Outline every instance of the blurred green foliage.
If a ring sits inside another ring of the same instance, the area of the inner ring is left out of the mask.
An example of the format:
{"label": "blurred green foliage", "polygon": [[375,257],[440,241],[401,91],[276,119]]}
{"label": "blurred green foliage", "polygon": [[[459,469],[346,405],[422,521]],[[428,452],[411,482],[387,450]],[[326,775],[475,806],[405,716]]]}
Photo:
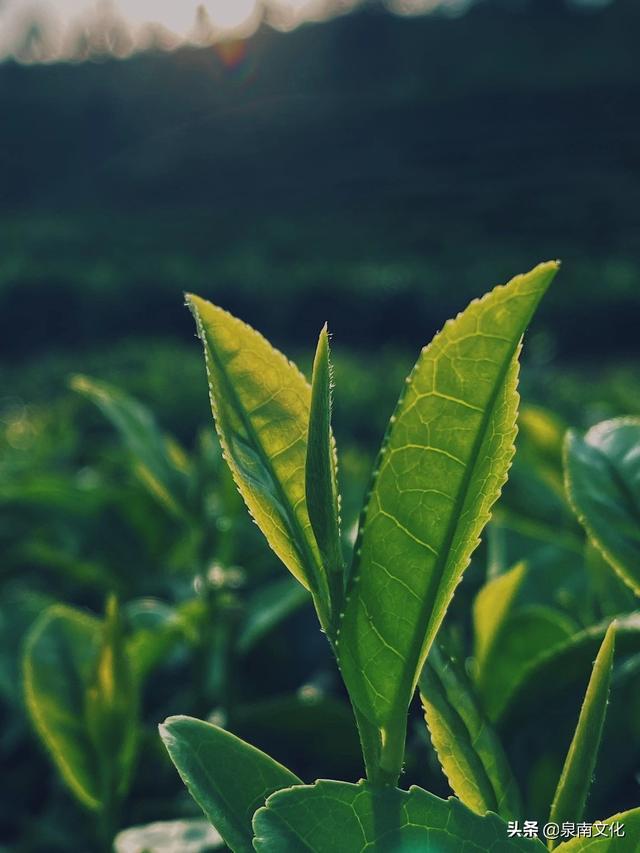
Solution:
{"label": "blurred green foliage", "polygon": [[[122,828],[197,816],[158,740],[154,726],[170,713],[187,713],[216,720],[275,756],[308,782],[321,775],[356,780],[362,771],[352,718],[309,606],[265,547],[230,485],[211,427],[201,357],[180,291],[197,290],[258,326],[310,373],[312,353],[307,347],[326,319],[335,335],[335,432],[341,451],[344,531],[351,538],[375,451],[417,349],[482,286],[503,279],[541,256],[564,258],[563,276],[544,307],[525,356],[518,451],[507,488],[444,625],[447,647],[468,665],[481,696],[493,678],[504,688],[499,706],[489,708],[503,738],[533,819],[554,792],[592,663],[610,617],[636,610],[637,600],[590,545],[565,498],[561,447],[567,426],[582,431],[607,418],[640,414],[637,329],[640,267],[637,220],[640,196],[636,3],[618,1],[589,14],[486,2],[463,18],[398,19],[367,12],[285,35],[262,29],[248,45],[242,67],[228,70],[215,50],[140,55],[130,61],[42,67],[0,65],[0,97],[7,115],[0,143],[0,389],[0,761],[12,793],[0,803],[0,849],[18,853],[93,853],[97,845],[94,818],[71,798],[26,714],[20,662],[28,632],[61,604],[99,620],[111,593],[118,595],[126,643],[141,683],[138,756],[118,823]],[[640,701],[635,621],[619,632],[609,714],[589,813],[597,817],[638,803]],[[412,710],[406,777],[444,796],[449,791],[416,708]],[[488,642],[478,615],[481,600],[526,557],[499,627],[500,642]],[[200,823],[179,823],[120,838],[123,852],[159,835],[216,844]],[[543,740],[537,733],[541,706],[549,716]]]}
{"label": "blurred green foliage", "polygon": [[[4,367],[10,393],[3,405],[1,483],[3,545],[0,687],[3,720],[2,760],[13,776],[18,805],[0,815],[12,851],[92,850],[92,821],[70,801],[27,720],[20,685],[19,658],[27,631],[46,606],[62,601],[99,615],[109,590],[119,593],[131,652],[143,679],[139,756],[130,795],[122,808],[121,827],[194,814],[155,740],[154,725],[168,714],[185,712],[221,721],[281,759],[304,779],[332,775],[355,779],[361,774],[357,737],[322,637],[316,632],[308,606],[263,544],[230,485],[209,422],[200,353],[194,341],[190,348],[132,343],[115,355],[101,382],[68,376],[78,361],[70,354],[23,369]],[[534,787],[526,793],[532,813],[552,792],[592,659],[602,638],[601,620],[634,610],[636,599],[593,551],[584,552],[584,536],[563,495],[561,443],[567,423],[582,429],[611,414],[640,412],[640,381],[629,365],[604,365],[598,370],[563,367],[536,354],[534,346],[524,370],[518,452],[508,485],[483,545],[455,599],[447,623],[453,649],[465,646],[471,636],[470,605],[485,576],[496,578],[525,556],[526,566],[492,655],[491,677],[515,689],[514,672],[534,667],[512,697],[501,728],[520,779],[529,776]],[[336,402],[336,430],[341,449],[345,531],[351,536],[374,452],[410,358],[399,351],[346,354],[336,347],[336,380],[342,392]],[[610,814],[618,805],[634,805],[638,751],[629,747],[640,701],[635,685],[634,628],[630,624],[625,656],[614,674],[611,715],[602,746],[609,758],[598,771],[592,805],[594,815]],[[416,717],[411,725],[406,776],[444,795],[448,791]],[[159,480],[167,463],[188,471],[185,494],[203,540],[140,469],[140,451]],[[537,712],[550,687],[555,691],[553,722],[530,767]],[[84,364],[95,372],[109,360],[96,351]],[[130,420],[121,421],[108,406],[130,406]],[[538,658],[552,642],[558,646],[559,660]],[[145,431],[141,452],[129,432],[132,425]],[[536,644],[522,643],[523,625],[535,630]],[[559,626],[555,633],[540,629],[542,619]],[[176,439],[165,438],[175,431],[184,450],[175,457]],[[154,405],[151,410],[131,396],[131,390]],[[116,377],[126,391],[105,384]],[[301,359],[309,368],[310,352]]]}

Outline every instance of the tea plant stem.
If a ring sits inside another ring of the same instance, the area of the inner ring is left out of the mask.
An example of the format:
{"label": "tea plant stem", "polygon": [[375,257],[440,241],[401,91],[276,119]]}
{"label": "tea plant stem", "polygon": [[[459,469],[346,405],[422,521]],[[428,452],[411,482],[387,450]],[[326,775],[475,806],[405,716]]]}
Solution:
{"label": "tea plant stem", "polygon": [[[368,782],[375,785],[386,786],[396,786],[401,773],[404,756],[404,739],[402,735],[394,739],[387,739],[384,745],[381,731],[372,723],[353,704],[353,709],[358,729]],[[395,734],[403,731],[401,727],[396,727]]]}
{"label": "tea plant stem", "polygon": [[[357,727],[368,781],[373,784],[383,786],[395,786],[401,774],[404,758],[406,727],[397,726],[391,728],[391,736],[387,736],[384,742],[381,730],[359,711],[358,708],[352,700],[352,708]],[[339,661],[338,651],[335,640],[336,636],[333,626],[327,633],[330,644],[337,661]]]}
{"label": "tea plant stem", "polygon": [[98,823],[98,834],[100,846],[103,853],[113,853],[113,844],[118,824],[119,802],[113,791],[105,792],[100,809]]}

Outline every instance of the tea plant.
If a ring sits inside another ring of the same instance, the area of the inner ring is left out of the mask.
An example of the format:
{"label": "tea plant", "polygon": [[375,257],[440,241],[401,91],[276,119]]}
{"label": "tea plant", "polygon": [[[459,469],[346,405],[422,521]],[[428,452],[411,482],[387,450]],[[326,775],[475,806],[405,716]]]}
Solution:
{"label": "tea plant", "polygon": [[[435,643],[455,592],[505,482],[513,458],[518,402],[517,385],[522,335],[558,268],[549,262],[487,294],[447,324],[422,353],[403,390],[376,463],[351,560],[343,559],[337,453],[331,429],[331,369],[327,328],[320,333],[310,388],[298,370],[257,332],[219,308],[195,296],[187,297],[204,349],[214,419],[227,464],[251,514],[273,550],[311,596],[323,630],[337,660],[357,722],[368,780],[355,783],[321,780],[309,785],[264,753],[208,722],[171,716],[160,729],[164,742],[189,791],[233,851],[285,851],[436,850],[544,850],[541,840],[508,835],[505,819],[523,819],[522,797],[493,723],[525,692],[532,671],[592,656],[594,644],[600,646],[572,741],[549,808],[550,822],[580,821],[599,745],[611,679],[616,629],[628,652],[638,648],[638,619],[634,615],[575,638],[572,623],[542,609],[530,611],[534,658],[514,685],[494,677],[508,623],[527,570],[523,565],[492,579],[479,595],[475,609],[477,671],[473,684]],[[442,800],[420,788],[398,789],[404,758],[408,708],[418,685],[436,753],[458,799]],[[577,838],[557,846],[563,851],[635,849],[640,836],[640,808],[608,820],[625,822],[626,841]],[[626,579],[637,526],[627,526],[627,543],[593,535],[596,543]],[[544,648],[535,656],[535,618],[546,619]],[[617,500],[625,492],[612,474],[608,483]]]}
{"label": "tea plant", "polygon": [[[137,504],[137,521],[154,539],[157,530],[168,548],[167,567],[154,582],[171,600],[143,596],[127,600],[121,607],[113,594],[108,599],[104,620],[73,606],[56,604],[46,608],[27,635],[23,660],[26,705],[37,732],[70,790],[81,804],[95,814],[95,843],[111,851],[139,757],[144,728],[140,707],[150,676],[178,654],[190,660],[193,683],[189,699],[194,708],[215,709],[218,717],[234,725],[235,704],[242,698],[236,675],[237,666],[278,624],[306,601],[306,592],[289,579],[274,579],[259,570],[250,578],[235,562],[247,549],[239,549],[239,539],[247,540],[238,512],[239,497],[221,465],[218,451],[203,438],[197,456],[191,459],[173,438],[164,435],[145,406],[110,385],[78,376],[71,382],[74,389],[96,404],[116,428],[134,463],[135,475],[153,501],[153,528],[148,532],[144,502]],[[196,837],[194,826],[177,823],[172,831]],[[119,566],[106,575],[114,585],[122,572]],[[144,577],[137,577],[138,589],[145,590]],[[158,828],[149,831],[152,840],[158,837]],[[211,833],[200,833],[210,844]]]}
{"label": "tea plant", "polygon": [[98,835],[105,850],[111,849],[121,804],[128,791],[136,758],[139,732],[139,684],[125,645],[123,626],[116,599],[110,598],[102,621],[68,607],[55,606],[46,611],[30,633],[25,654],[25,689],[27,704],[39,733],[48,747],[64,779],[81,802],[98,813]]}

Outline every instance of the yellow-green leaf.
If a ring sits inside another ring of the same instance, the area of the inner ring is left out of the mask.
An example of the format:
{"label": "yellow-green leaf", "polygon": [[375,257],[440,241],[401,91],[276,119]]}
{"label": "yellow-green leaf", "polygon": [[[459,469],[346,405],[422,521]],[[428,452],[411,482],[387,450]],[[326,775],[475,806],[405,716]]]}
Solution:
{"label": "yellow-green leaf", "polygon": [[602,821],[597,821],[592,824],[588,825],[588,833],[580,837],[576,837],[559,845],[556,853],[637,853],[640,848],[640,807],[625,812],[614,815]]}
{"label": "yellow-green leaf", "polygon": [[101,622],[97,619],[67,606],[54,605],[43,613],[28,635],[23,663],[25,695],[28,710],[37,730],[65,781],[81,802],[93,809],[100,807],[101,783],[98,772],[96,751],[85,721],[85,694],[94,674],[102,637]]}
{"label": "yellow-green leaf", "polygon": [[305,477],[306,498],[310,520],[325,567],[331,594],[332,614],[337,615],[342,607],[343,589],[343,562],[340,537],[339,493],[337,483],[337,455],[331,428],[331,386],[332,380],[328,333],[326,325],[320,333],[313,366],[312,389]]}
{"label": "yellow-green leaf", "polygon": [[578,625],[562,612],[542,605],[523,605],[509,613],[500,629],[499,640],[493,647],[492,653],[478,673],[477,685],[483,701],[483,706],[489,718],[494,721],[500,718],[515,688],[531,666],[544,655],[568,642],[578,631]]}
{"label": "yellow-green leaf", "polygon": [[123,626],[117,601],[112,595],[107,602],[105,617],[101,631],[101,643],[93,674],[85,692],[85,716],[87,728],[94,744],[94,750],[99,762],[104,797],[123,796],[128,788],[135,758],[138,738],[138,683],[125,642]]}
{"label": "yellow-green leaf", "polygon": [[187,295],[187,302],[193,313],[204,348],[213,414],[225,457],[237,486],[249,510],[273,550],[297,579],[313,593],[319,611],[328,612],[328,590],[321,559],[309,518],[305,493],[305,466],[311,394],[309,385],[297,368],[252,328],[220,308],[194,295]]}
{"label": "yellow-green leaf", "polygon": [[[551,808],[549,822],[561,824],[566,821],[579,822],[582,818],[594,771],[606,713],[615,645],[615,621],[608,629],[596,659],[576,728],[559,781]],[[555,845],[551,840],[548,847],[552,850]]]}
{"label": "yellow-green leaf", "polygon": [[408,379],[385,438],[364,515],[338,646],[343,675],[356,709],[377,731],[378,756],[370,756],[368,763],[393,778],[401,767],[406,725],[406,713],[422,667],[454,593],[505,482],[514,451],[516,429],[518,361],[522,335],[557,270],[557,263],[544,264],[489,293],[447,324],[423,352]]}
{"label": "yellow-green leaf", "polygon": [[82,375],[75,375],[71,381],[71,387],[95,404],[116,429],[136,461],[136,473],[145,486],[157,500],[173,513],[180,514],[188,512],[188,481],[189,461],[184,452],[176,442],[162,433],[152,413],[138,401],[113,386]]}
{"label": "yellow-green leaf", "polygon": [[468,807],[480,815],[492,810],[506,819],[519,818],[521,810],[520,794],[499,738],[480,708],[472,687],[462,669],[442,654],[434,644],[421,674],[419,686],[426,721],[433,745],[444,773],[453,791]]}
{"label": "yellow-green leaf", "polygon": [[473,607],[473,616],[476,664],[479,672],[483,671],[499,638],[502,630],[526,575],[526,563],[520,563],[508,571],[487,582],[481,589],[476,597]]}

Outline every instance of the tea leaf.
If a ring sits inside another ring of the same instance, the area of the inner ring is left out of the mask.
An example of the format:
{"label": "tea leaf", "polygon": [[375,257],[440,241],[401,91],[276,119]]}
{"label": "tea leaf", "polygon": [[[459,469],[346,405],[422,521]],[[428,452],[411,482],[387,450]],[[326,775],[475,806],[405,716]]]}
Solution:
{"label": "tea leaf", "polygon": [[471,685],[462,671],[443,655],[434,644],[420,677],[419,686],[425,717],[433,745],[443,770],[455,794],[471,809],[481,815],[491,810],[504,818],[517,818],[521,810],[520,796],[500,740],[480,709]]}
{"label": "tea leaf", "polygon": [[580,522],[592,540],[618,574],[636,592],[640,596],[640,418],[627,417],[605,421],[590,429],[583,438],[571,430],[567,435],[565,446],[565,477],[568,496]]}
{"label": "tea leaf", "polygon": [[587,542],[583,549],[584,568],[586,568],[588,581],[592,590],[592,594],[601,616],[612,616],[632,610],[637,604],[636,596],[630,587],[625,583],[617,572],[611,570],[611,566],[597,547],[591,542]]}
{"label": "tea leaf", "polygon": [[309,385],[297,368],[253,329],[221,309],[194,295],[187,295],[187,302],[193,313],[204,348],[213,414],[225,457],[237,486],[250,512],[273,550],[297,579],[312,593],[320,613],[328,621],[329,599],[327,582],[307,509],[304,477],[311,396]]}
{"label": "tea leaf", "polygon": [[85,717],[87,728],[92,738],[102,781],[102,800],[122,796],[128,789],[136,753],[138,734],[137,718],[138,710],[138,685],[124,640],[123,627],[116,598],[112,596],[108,600],[101,632],[101,642],[93,674],[85,692]]}
{"label": "tea leaf", "polygon": [[256,809],[263,804],[268,796],[276,790],[302,783],[295,775],[264,753],[228,732],[207,722],[183,716],[169,717],[160,728],[160,733],[171,758],[191,795],[234,853],[253,853],[251,819]]}
{"label": "tea leaf", "polygon": [[343,562],[340,535],[339,496],[337,482],[337,454],[331,430],[331,369],[328,333],[326,324],[320,334],[313,366],[312,390],[307,453],[305,471],[305,489],[309,516],[319,549],[323,559],[329,583],[333,614],[339,613],[343,602]]}
{"label": "tea leaf", "polygon": [[375,787],[363,782],[356,784],[322,780],[312,785],[286,789],[269,797],[265,806],[256,812],[253,822],[255,836],[253,844],[257,853],[333,853],[338,849],[343,853],[402,853],[413,851],[436,851],[442,853],[484,853],[542,853],[544,846],[537,840],[507,837],[507,826],[498,816],[491,814],[480,818],[456,799],[442,800],[416,786],[407,791],[389,787]]}
{"label": "tea leaf", "polygon": [[178,514],[186,512],[187,496],[187,474],[189,463],[184,453],[176,443],[162,434],[151,412],[143,405],[116,388],[82,375],[75,375],[71,381],[71,387],[94,403],[117,430],[131,453],[137,461],[136,473],[156,499],[172,512]]}
{"label": "tea leaf", "polygon": [[[608,630],[610,619],[576,633],[539,654],[514,674],[513,682],[507,692],[500,715],[501,725],[516,722],[520,717],[539,712],[550,699],[556,700],[559,689],[569,695],[588,679],[592,664]],[[616,647],[619,658],[640,653],[640,611],[616,617]]]}
{"label": "tea leaf", "polygon": [[557,270],[557,263],[546,263],[487,294],[447,324],[422,353],[408,380],[385,438],[365,511],[338,645],[342,670],[351,698],[361,714],[378,730],[379,756],[370,756],[368,767],[378,767],[393,780],[401,768],[407,709],[422,667],[457,586],[503,486],[513,455],[516,430],[518,359],[522,334]]}
{"label": "tea leaf", "polygon": [[482,704],[489,718],[494,721],[499,718],[508,702],[514,686],[533,662],[552,649],[556,648],[572,638],[578,631],[578,625],[563,613],[541,605],[527,605],[519,607],[506,618],[500,630],[498,643],[494,646],[491,654],[478,673],[477,684],[482,697]]}
{"label": "tea leaf", "polygon": [[[617,814],[603,821],[596,822],[591,825],[591,837],[577,837],[561,844],[556,848],[558,853],[637,853],[640,843],[640,807],[625,812]],[[622,826],[621,835],[615,834],[615,825]]]}
{"label": "tea leaf", "polygon": [[494,578],[483,586],[476,597],[473,607],[473,616],[475,647],[475,656],[478,669],[481,673],[485,668],[511,610],[523,582],[527,569],[526,564],[520,563],[508,571]]}
{"label": "tea leaf", "polygon": [[85,691],[93,676],[102,638],[101,624],[99,620],[66,606],[54,605],[45,611],[30,631],[27,639],[23,663],[25,693],[27,706],[38,733],[50,751],[54,761],[65,781],[79,800],[92,809],[100,807],[101,788],[94,747],[85,719]]}
{"label": "tea leaf", "polygon": [[[561,824],[565,821],[581,821],[592,780],[606,714],[615,643],[615,621],[608,629],[595,662],[573,739],[568,752],[551,808],[549,822]],[[548,848],[553,849],[555,844],[551,841]]]}

